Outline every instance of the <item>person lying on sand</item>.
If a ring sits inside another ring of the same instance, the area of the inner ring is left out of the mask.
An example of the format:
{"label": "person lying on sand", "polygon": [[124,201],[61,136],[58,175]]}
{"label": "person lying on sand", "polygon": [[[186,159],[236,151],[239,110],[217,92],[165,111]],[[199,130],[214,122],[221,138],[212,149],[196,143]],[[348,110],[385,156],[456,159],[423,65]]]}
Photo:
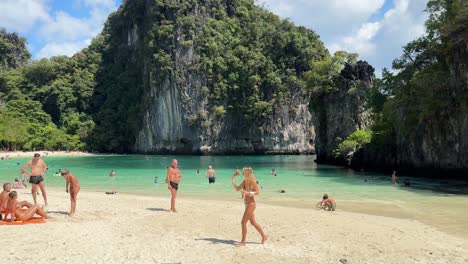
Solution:
{"label": "person lying on sand", "polygon": [[245,243],[247,232],[247,222],[251,221],[250,222],[256,229],[262,237],[262,244],[264,244],[267,239],[267,237],[264,233],[261,226],[257,223],[254,214],[256,207],[254,196],[259,195],[260,191],[253,174],[253,171],[251,167],[245,167],[243,171],[244,180],[238,187],[234,182],[236,176],[232,176],[231,181],[233,186],[236,191],[242,190],[244,197],[245,210],[242,219],[241,223],[242,231],[242,235],[241,242],[236,246],[241,247],[246,245]]}
{"label": "person lying on sand", "polygon": [[329,211],[335,211],[336,207],[336,203],[334,199],[328,197],[328,194],[324,194],[323,199],[323,200],[317,203],[317,208],[322,209]]}
{"label": "person lying on sand", "polygon": [[22,211],[20,206],[17,200],[17,195],[16,191],[13,191],[9,193],[9,199],[7,203],[7,207],[5,211],[5,216],[4,220],[7,221],[8,214],[10,214],[10,217],[9,222],[13,222],[13,220],[26,221],[31,220],[34,216],[36,214],[40,215],[42,217],[47,219],[49,218],[42,208],[37,205],[34,205],[27,209],[26,213]]}
{"label": "person lying on sand", "polygon": [[71,203],[71,207],[70,216],[74,216],[75,214],[76,207],[77,195],[80,190],[80,186],[76,177],[76,176],[71,173],[66,169],[61,169],[60,171],[62,176],[65,178],[66,182],[66,192],[70,194]]}

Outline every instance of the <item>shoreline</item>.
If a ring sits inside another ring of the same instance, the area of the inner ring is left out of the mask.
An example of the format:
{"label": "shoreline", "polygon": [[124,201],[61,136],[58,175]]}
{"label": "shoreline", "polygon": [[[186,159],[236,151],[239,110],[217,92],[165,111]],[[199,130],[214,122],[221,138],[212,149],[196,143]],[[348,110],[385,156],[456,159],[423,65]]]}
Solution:
{"label": "shoreline", "polygon": [[[340,200],[337,211],[371,216],[382,217],[412,221],[416,221],[431,227],[443,233],[468,241],[468,229],[461,225],[453,225],[453,222],[444,222],[439,219],[429,219],[423,215],[414,214],[402,208],[397,204],[390,204],[387,202],[381,202],[373,200]],[[314,201],[298,200],[294,199],[290,200],[274,199],[264,199],[258,198],[259,205],[264,205],[285,208],[318,211],[324,211],[315,209]],[[241,199],[236,200],[231,198],[224,198],[217,196],[187,194],[182,193],[178,195],[178,199],[203,202],[224,203],[242,203]],[[146,193],[140,192],[132,192],[127,190],[121,191],[117,190],[117,194],[137,198],[148,198],[165,199],[170,200],[170,194],[165,190],[161,192]],[[88,189],[84,193],[103,194],[106,190]],[[64,192],[60,187],[47,187],[47,189],[56,192]],[[17,191],[26,189],[13,189]],[[29,196],[28,190],[25,191]]]}
{"label": "shoreline", "polygon": [[32,158],[36,152],[40,154],[42,158],[47,157],[70,157],[87,156],[106,155],[110,155],[112,154],[93,153],[78,151],[51,151],[43,150],[39,151],[0,151],[0,157],[4,159],[23,158]]}
{"label": "shoreline", "polygon": [[[237,248],[233,245],[240,240],[240,222],[244,209],[243,201],[219,202],[199,199],[177,198],[178,213],[167,212],[170,198],[118,193],[114,195],[85,191],[79,192],[76,217],[71,218],[67,214],[70,208],[69,196],[64,190],[58,191],[51,188],[48,192],[49,200],[49,215],[55,217],[44,224],[1,227],[11,234],[5,237],[2,249],[7,263],[45,262],[66,262],[70,263],[97,262],[123,263],[128,261],[146,263],[246,263],[340,263],[340,259],[346,259],[348,263],[466,263],[468,259],[468,241],[445,233],[418,221],[346,212],[340,210],[333,212],[269,205],[260,201],[255,213],[257,221],[263,228],[268,237],[266,245],[260,244],[260,237],[252,226],[248,224],[247,244],[246,248]],[[39,239],[44,243],[37,243],[35,253],[31,254],[25,244]],[[21,192],[19,199],[31,200],[31,195]],[[43,202],[40,195],[38,201]]]}

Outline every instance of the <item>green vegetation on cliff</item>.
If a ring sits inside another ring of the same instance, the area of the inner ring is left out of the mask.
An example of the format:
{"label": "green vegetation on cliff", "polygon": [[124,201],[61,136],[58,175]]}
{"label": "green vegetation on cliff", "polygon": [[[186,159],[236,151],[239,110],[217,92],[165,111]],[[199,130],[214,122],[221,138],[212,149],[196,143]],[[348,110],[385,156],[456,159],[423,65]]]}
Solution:
{"label": "green vegetation on cliff", "polygon": [[[187,83],[186,76],[195,76],[201,83],[197,92],[201,98],[191,98],[207,105],[204,110],[187,117],[194,129],[205,129],[225,118],[241,118],[247,127],[254,127],[263,132],[269,125],[267,121],[275,111],[275,105],[287,104],[289,99],[294,96],[306,96],[310,91],[306,89],[303,74],[315,67],[310,63],[330,57],[318,36],[312,31],[303,27],[297,27],[260,7],[255,6],[253,0],[155,1],[123,1],[119,10],[109,16],[102,33],[93,40],[91,46],[70,58],[62,56],[27,63],[30,56],[24,45],[25,41],[21,38],[14,42],[0,38],[1,71],[0,76],[0,100],[6,102],[0,113],[3,127],[0,131],[0,142],[5,147],[22,149],[43,148],[81,148],[86,147],[103,151],[130,151],[142,126],[143,110],[153,103],[148,97],[154,87],[182,86]],[[11,118],[22,121],[17,125],[18,137],[10,137]],[[30,105],[31,115],[24,115],[15,105]],[[36,129],[37,123],[48,127],[48,132]],[[25,54],[16,60],[11,59],[12,54]],[[67,139],[68,145],[63,144],[61,139]]]}
{"label": "green vegetation on cliff", "polygon": [[[180,92],[183,85],[193,85],[198,89],[190,99],[207,105],[204,109],[191,114],[187,119],[193,129],[206,130],[224,118],[242,119],[247,127],[257,126],[259,131],[263,131],[270,125],[267,121],[275,111],[275,105],[285,104],[292,94],[305,97],[308,92],[302,74],[311,69],[311,62],[325,58],[328,54],[319,38],[314,32],[303,27],[297,27],[287,20],[281,20],[275,15],[255,5],[253,0],[210,0],[200,1],[190,0],[181,2],[166,0],[148,3],[144,1],[125,1],[116,13],[111,15],[102,34],[103,41],[102,64],[96,79],[97,83],[93,100],[96,128],[93,134],[93,146],[106,151],[128,151],[134,143],[142,126],[142,111],[152,103],[148,96],[155,87],[169,89],[175,84]],[[194,101],[188,101],[185,106],[195,105]],[[201,83],[197,87],[190,80]]]}
{"label": "green vegetation on cliff", "polygon": [[[0,71],[0,102],[3,102],[0,108],[0,146],[12,149],[22,149],[26,150],[47,148],[48,149],[84,149],[88,133],[94,128],[94,123],[89,114],[89,101],[94,89],[94,73],[97,69],[98,58],[93,57],[92,46],[70,58],[65,56],[55,57],[27,63],[27,60],[30,56],[26,49],[24,39],[18,38],[22,41],[11,41],[12,38],[3,38],[10,41],[4,45],[10,47],[11,52],[7,53],[5,61],[20,61],[21,63],[9,66]],[[21,53],[23,54],[14,59],[9,58]],[[13,131],[19,131],[14,135]]]}
{"label": "green vegetation on cliff", "polygon": [[399,58],[394,60],[393,65],[394,73],[384,69],[382,80],[377,84],[369,95],[369,105],[374,113],[375,123],[373,130],[377,136],[381,135],[390,140],[396,140],[388,136],[396,131],[410,138],[417,136],[417,128],[431,120],[439,120],[438,115],[451,107],[456,105],[462,100],[466,100],[466,95],[454,94],[451,90],[449,64],[453,54],[452,35],[462,29],[466,30],[468,23],[468,5],[459,0],[429,0],[427,6],[429,17],[426,22],[427,34],[407,44],[403,49],[403,55]]}

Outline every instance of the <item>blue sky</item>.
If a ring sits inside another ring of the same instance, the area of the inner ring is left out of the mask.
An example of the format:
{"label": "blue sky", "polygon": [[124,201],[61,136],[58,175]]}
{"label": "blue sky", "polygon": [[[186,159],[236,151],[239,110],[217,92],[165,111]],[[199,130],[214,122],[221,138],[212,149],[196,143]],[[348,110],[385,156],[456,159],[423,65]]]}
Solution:
{"label": "blue sky", "polygon": [[[409,41],[423,34],[426,15],[423,11],[427,0],[256,0],[257,4],[265,7],[283,18],[288,18],[298,25],[302,25],[312,29],[320,35],[322,40],[330,51],[344,50],[359,53],[361,59],[366,60],[376,68],[379,76],[383,67],[391,67],[392,60],[400,55],[402,46]],[[100,32],[108,15],[117,9],[122,0],[0,0],[0,27],[17,32],[28,39],[28,46],[35,59],[60,55],[71,55],[88,45],[93,37]]]}

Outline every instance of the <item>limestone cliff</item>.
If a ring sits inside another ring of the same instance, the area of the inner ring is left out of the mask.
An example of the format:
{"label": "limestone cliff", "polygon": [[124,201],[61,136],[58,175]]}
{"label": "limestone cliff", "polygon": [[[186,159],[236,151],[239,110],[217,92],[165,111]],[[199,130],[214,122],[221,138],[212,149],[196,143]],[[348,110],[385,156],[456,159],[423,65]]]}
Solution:
{"label": "limestone cliff", "polygon": [[[400,123],[393,124],[394,129],[389,143],[374,142],[355,154],[351,163],[353,168],[395,169],[412,173],[422,173],[439,177],[444,177],[448,175],[464,178],[468,172],[468,84],[468,33],[465,28],[451,34],[451,51],[448,58],[449,74],[449,84],[446,91],[450,102],[445,107],[423,122],[410,132],[402,131]],[[405,109],[400,107],[395,110],[400,120],[404,120]]]}
{"label": "limestone cliff", "polygon": [[26,40],[18,35],[17,33],[7,33],[5,29],[0,29],[0,71],[5,70],[17,68],[26,64],[31,57],[31,55],[26,47]]}
{"label": "limestone cliff", "polygon": [[364,108],[364,104],[366,92],[373,84],[374,76],[374,68],[366,62],[360,61],[353,65],[347,63],[334,82],[336,87],[335,91],[322,94],[312,98],[311,107],[311,111],[315,114],[313,120],[316,130],[317,136],[316,140],[317,156],[317,161],[325,163],[334,163],[346,165],[344,160],[336,160],[333,153],[340,141],[346,138],[357,129],[367,129],[371,123],[370,113]]}
{"label": "limestone cliff", "polygon": [[[99,109],[97,124],[99,137],[105,138],[124,133],[126,138],[112,138],[111,142],[116,142],[107,150],[157,153],[252,153],[313,153],[315,133],[309,108],[310,95],[302,78],[303,73],[309,69],[309,60],[322,58],[327,52],[315,33],[284,20],[255,5],[253,1],[160,1],[129,0],[110,18],[104,31],[106,48],[103,57],[103,77],[98,77],[98,85],[95,98],[102,98],[96,104]],[[114,120],[118,123],[127,119],[132,125],[125,128],[105,123],[114,113],[108,110],[117,106],[120,113]],[[111,77],[115,83],[114,87],[106,84]],[[131,79],[120,79],[131,74]]]}

